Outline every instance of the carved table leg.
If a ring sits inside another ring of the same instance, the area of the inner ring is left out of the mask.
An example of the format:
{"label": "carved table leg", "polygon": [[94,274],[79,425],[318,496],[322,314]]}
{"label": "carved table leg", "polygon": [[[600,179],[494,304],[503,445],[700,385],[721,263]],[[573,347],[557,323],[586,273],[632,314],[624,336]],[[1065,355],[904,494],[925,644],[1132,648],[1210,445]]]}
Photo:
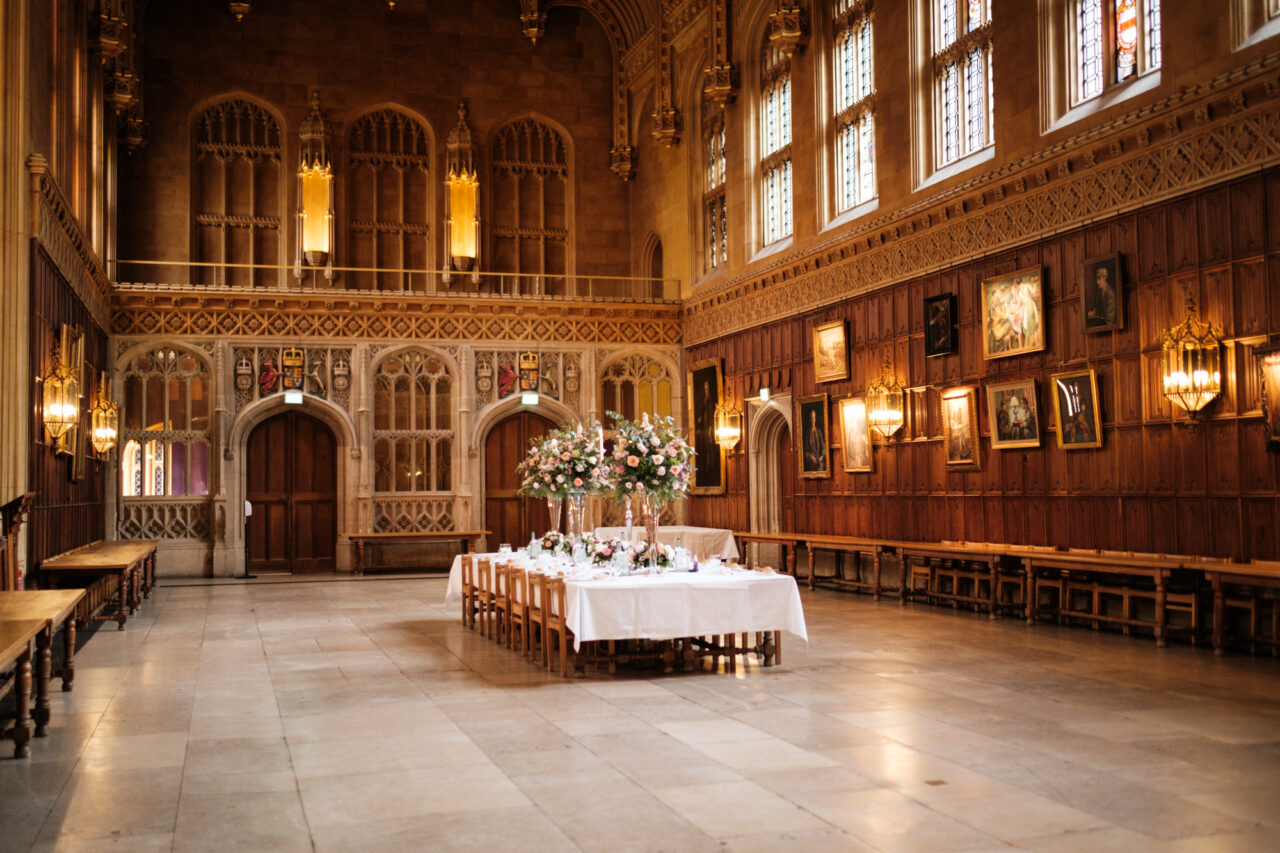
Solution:
{"label": "carved table leg", "polygon": [[129,573],[126,571],[121,573],[118,584],[118,613],[117,617],[118,625],[118,630],[124,630],[129,612],[129,590],[131,583],[131,578]]}
{"label": "carved table leg", "polygon": [[873,567],[873,601],[879,601],[881,594],[881,568],[880,551],[877,549],[872,551]]}
{"label": "carved table leg", "polygon": [[73,614],[67,618],[64,627],[64,665],[62,671],[62,692],[70,692],[73,688],[73,684],[75,673],[74,656],[75,650],[77,617]]}
{"label": "carved table leg", "polygon": [[14,691],[16,703],[16,717],[12,734],[15,744],[14,759],[28,758],[30,754],[29,746],[32,730],[32,720],[30,712],[30,698],[32,679],[32,655],[30,642],[27,649],[16,661],[14,684]]}
{"label": "carved table leg", "polygon": [[1026,589],[1025,613],[1026,623],[1030,625],[1035,625],[1038,617],[1038,587],[1034,569],[1029,559],[1023,559]]}
{"label": "carved table leg", "polygon": [[993,557],[989,564],[989,620],[994,620],[998,618],[997,572],[997,566],[998,558]]}
{"label": "carved table leg", "polygon": [[1167,646],[1166,635],[1166,609],[1167,595],[1165,583],[1166,575],[1163,571],[1157,575],[1156,583],[1155,624],[1154,628],[1157,647],[1162,648]]}
{"label": "carved table leg", "polygon": [[35,737],[46,737],[51,714],[48,690],[51,674],[51,652],[53,628],[51,623],[36,636],[36,655],[35,676],[36,698],[35,707],[32,715],[35,722]]}
{"label": "carved table leg", "polygon": [[1211,582],[1214,593],[1212,641],[1215,656],[1222,656],[1225,652],[1225,595],[1222,587],[1221,574],[1217,573],[1210,574]]}

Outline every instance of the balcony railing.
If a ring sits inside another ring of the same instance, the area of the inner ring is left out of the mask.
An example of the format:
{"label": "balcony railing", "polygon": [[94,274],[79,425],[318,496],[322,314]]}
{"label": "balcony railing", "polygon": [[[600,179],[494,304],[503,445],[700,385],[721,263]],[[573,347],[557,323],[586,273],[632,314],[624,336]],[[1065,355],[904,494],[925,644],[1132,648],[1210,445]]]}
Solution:
{"label": "balcony railing", "polygon": [[588,275],[564,275],[354,267],[326,267],[146,260],[115,260],[108,262],[108,274],[115,287],[125,289],[280,292],[357,293],[393,295],[511,297],[580,301],[679,302],[680,282],[674,279]]}

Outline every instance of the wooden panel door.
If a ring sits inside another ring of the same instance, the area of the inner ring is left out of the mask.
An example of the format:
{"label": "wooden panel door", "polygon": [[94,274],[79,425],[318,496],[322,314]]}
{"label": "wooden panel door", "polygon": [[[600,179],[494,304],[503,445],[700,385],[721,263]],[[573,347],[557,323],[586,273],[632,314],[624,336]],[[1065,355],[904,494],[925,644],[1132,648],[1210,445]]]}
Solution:
{"label": "wooden panel door", "polygon": [[337,484],[336,441],[331,431],[322,422],[295,409],[277,415],[258,425],[249,437],[246,460],[246,495],[254,510],[247,523],[248,569],[250,573],[332,572],[336,569],[335,550],[337,535]]}
{"label": "wooden panel door", "polygon": [[485,529],[490,530],[489,547],[495,550],[497,545],[505,543],[517,547],[526,543],[534,533],[540,534],[547,529],[548,519],[545,502],[518,495],[520,481],[516,468],[526,457],[530,440],[541,436],[555,428],[553,423],[533,413],[522,411],[496,424],[489,433],[485,442]]}

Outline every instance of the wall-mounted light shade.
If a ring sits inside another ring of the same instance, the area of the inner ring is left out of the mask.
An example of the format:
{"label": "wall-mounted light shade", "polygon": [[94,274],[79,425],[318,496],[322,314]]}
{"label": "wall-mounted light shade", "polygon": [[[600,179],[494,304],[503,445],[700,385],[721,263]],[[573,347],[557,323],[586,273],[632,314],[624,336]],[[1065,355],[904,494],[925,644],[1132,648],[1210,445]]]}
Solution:
{"label": "wall-mounted light shade", "polygon": [[736,447],[741,438],[741,414],[722,407],[717,413],[715,433],[715,440],[726,452],[731,451]]}
{"label": "wall-mounted light shade", "polygon": [[1162,371],[1163,393],[1171,402],[1185,410],[1193,418],[1221,392],[1220,349],[1220,333],[1209,324],[1202,321],[1196,316],[1194,302],[1188,298],[1185,316],[1181,323],[1165,331],[1162,337]]}
{"label": "wall-mounted light shade", "polygon": [[55,347],[52,363],[42,380],[43,422],[52,440],[56,441],[78,423],[79,412],[80,384],[77,374],[66,363],[60,347]]}
{"label": "wall-mounted light shade", "polygon": [[100,380],[94,404],[90,412],[91,422],[91,442],[96,452],[102,455],[107,454],[117,444],[119,413],[118,405],[109,399],[109,380],[104,372]]}
{"label": "wall-mounted light shade", "polygon": [[881,375],[868,386],[866,393],[867,416],[869,425],[882,439],[887,440],[903,425],[905,418],[904,389],[894,374],[889,359],[884,358]]}

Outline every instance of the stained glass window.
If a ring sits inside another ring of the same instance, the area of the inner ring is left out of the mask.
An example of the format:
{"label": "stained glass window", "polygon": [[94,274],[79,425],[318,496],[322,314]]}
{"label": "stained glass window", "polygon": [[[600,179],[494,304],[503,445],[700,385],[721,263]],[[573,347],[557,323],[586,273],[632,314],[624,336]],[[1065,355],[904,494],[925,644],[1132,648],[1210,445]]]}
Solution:
{"label": "stained glass window", "polygon": [[762,60],[761,122],[760,135],[762,146],[760,166],[761,232],[763,243],[768,244],[789,236],[792,232],[791,146],[791,92],[789,59],[766,40]]}
{"label": "stained glass window", "polygon": [[1073,96],[1076,103],[1101,95],[1107,87],[1133,79],[1161,65],[1161,25],[1160,0],[1076,0],[1074,7],[1074,45],[1076,77]]}
{"label": "stained glass window", "polygon": [[849,13],[846,3],[839,3],[835,25],[834,102],[836,198],[836,211],[847,210],[872,198],[876,194],[874,172],[875,155],[872,110],[873,82],[872,25],[869,16]]}
{"label": "stained glass window", "polygon": [[935,101],[937,120],[937,165],[942,166],[973,153],[991,144],[991,45],[989,0],[935,0],[934,30]]}

